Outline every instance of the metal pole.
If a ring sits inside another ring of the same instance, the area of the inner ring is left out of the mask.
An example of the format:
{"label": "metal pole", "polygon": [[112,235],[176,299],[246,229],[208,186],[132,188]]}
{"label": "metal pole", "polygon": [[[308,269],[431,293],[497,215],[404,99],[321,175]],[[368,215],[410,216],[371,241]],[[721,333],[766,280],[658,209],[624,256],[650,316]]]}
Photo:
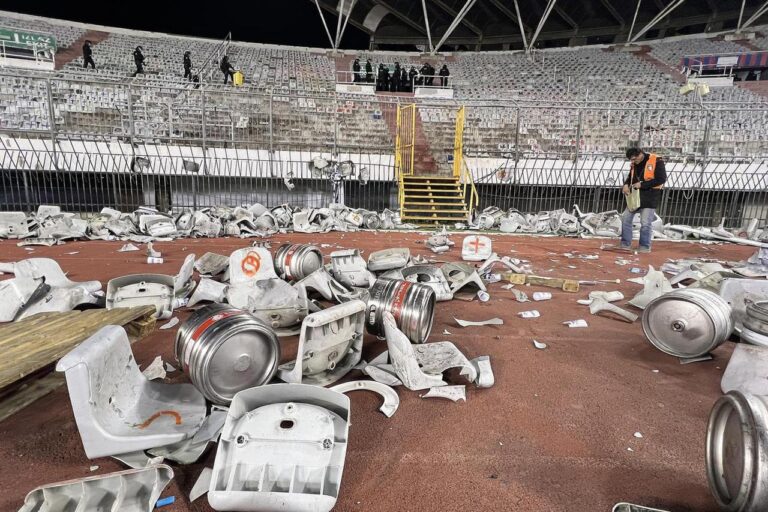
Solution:
{"label": "metal pole", "polygon": [[638,129],[637,143],[637,147],[641,147],[642,145],[642,141],[644,129],[645,112],[644,108],[641,112],[640,121],[640,125]]}
{"label": "metal pole", "polygon": [[742,0],[742,2],[741,6],[738,20],[737,25],[736,33],[740,33],[742,24],[742,20],[745,6],[746,0]]}
{"label": "metal pole", "polygon": [[453,21],[448,28],[443,36],[434,48],[431,53],[433,54],[437,53],[442,45],[455,29],[463,19],[466,14],[471,8],[477,0],[467,0],[465,4],[456,16]]}
{"label": "metal pole", "polygon": [[578,164],[579,158],[580,142],[582,130],[582,110],[580,107],[578,110],[577,122],[577,126],[575,148],[575,153],[573,170],[572,183],[574,186],[576,182],[578,174]]}
{"label": "metal pole", "polygon": [[638,0],[637,3],[636,8],[630,28],[628,36],[625,45],[629,45],[631,42],[632,34],[636,21],[641,3],[641,0]]}
{"label": "metal pole", "polygon": [[52,153],[54,168],[58,171],[58,156],[56,144],[56,132],[55,111],[53,103],[51,80],[50,78],[46,80],[46,87],[48,106],[49,124],[52,147]]}
{"label": "metal pole", "polygon": [[633,42],[641,37],[649,30],[659,23],[663,19],[684,2],[686,0],[674,0],[666,7],[630,40]]}
{"label": "metal pole", "polygon": [[434,47],[432,41],[426,5],[426,0],[421,0],[423,11],[425,23],[425,27],[427,32],[428,41],[430,52],[434,52]]}
{"label": "metal pole", "polygon": [[533,35],[529,44],[529,48],[533,47],[537,38],[555,5],[557,0],[549,0],[548,4],[537,26],[536,30]]}
{"label": "metal pole", "polygon": [[315,2],[324,27],[331,46],[335,49],[334,41],[331,35],[327,25],[326,21],[319,3],[319,0],[315,0]]}
{"label": "metal pole", "polygon": [[273,96],[270,91],[269,102],[269,157],[270,157],[269,161],[270,177],[275,178],[274,167],[274,161],[273,138]]}
{"label": "metal pole", "polygon": [[[203,173],[207,174],[207,137],[206,106],[206,96],[205,89],[201,89],[202,99],[201,103],[202,113],[201,119],[202,139],[203,164],[201,168]],[[193,208],[197,209],[198,199],[198,193],[197,189],[199,172],[193,176],[192,184],[193,200]]]}
{"label": "metal pole", "polygon": [[336,36],[334,41],[333,48],[335,51],[338,47],[339,43],[339,38],[341,31],[342,21],[344,14],[344,6],[345,0],[341,0],[338,14],[336,32]]}
{"label": "metal pole", "polygon": [[764,2],[748,20],[743,24],[741,28],[743,29],[748,27],[764,14],[768,11],[768,1]]}
{"label": "metal pole", "polygon": [[524,28],[520,14],[520,8],[519,10],[518,0],[514,0],[514,4],[517,17],[520,31],[524,46],[524,48],[527,52],[528,46],[527,42]]}
{"label": "metal pole", "polygon": [[[337,42],[336,46],[339,47],[347,26],[349,19],[351,16],[352,10],[355,6],[356,0],[352,0],[349,8],[347,16],[341,29],[341,33],[337,35]],[[341,14],[343,17],[343,12]]]}

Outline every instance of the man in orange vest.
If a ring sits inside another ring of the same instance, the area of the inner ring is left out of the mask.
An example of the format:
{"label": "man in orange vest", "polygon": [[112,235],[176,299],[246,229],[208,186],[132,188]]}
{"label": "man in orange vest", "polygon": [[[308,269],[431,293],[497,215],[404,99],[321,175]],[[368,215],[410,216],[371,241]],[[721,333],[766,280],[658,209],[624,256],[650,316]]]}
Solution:
{"label": "man in orange vest", "polygon": [[641,222],[638,253],[650,253],[653,229],[652,224],[661,196],[663,186],[667,178],[664,162],[660,157],[652,153],[646,153],[636,147],[632,147],[626,150],[626,156],[631,163],[629,172],[622,189],[624,195],[629,195],[632,188],[640,190],[640,208],[632,212],[627,208],[622,215],[621,249],[631,250],[634,216],[639,213]]}

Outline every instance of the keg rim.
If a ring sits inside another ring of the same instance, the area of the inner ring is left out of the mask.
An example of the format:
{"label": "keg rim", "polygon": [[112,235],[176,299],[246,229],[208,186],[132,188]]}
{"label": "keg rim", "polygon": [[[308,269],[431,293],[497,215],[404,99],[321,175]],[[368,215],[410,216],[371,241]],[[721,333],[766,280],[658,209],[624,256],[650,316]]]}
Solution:
{"label": "keg rim", "polygon": [[[707,428],[705,457],[710,490],[721,509],[727,512],[736,512],[744,510],[754,497],[756,485],[752,482],[759,467],[760,452],[762,449],[757,431],[758,425],[752,409],[756,404],[750,395],[734,390],[721,397],[715,404],[710,414]],[[725,426],[732,414],[737,414],[741,428],[741,438],[743,458],[743,465],[739,488],[735,496],[730,495],[724,475],[723,467],[725,462],[724,444]]]}

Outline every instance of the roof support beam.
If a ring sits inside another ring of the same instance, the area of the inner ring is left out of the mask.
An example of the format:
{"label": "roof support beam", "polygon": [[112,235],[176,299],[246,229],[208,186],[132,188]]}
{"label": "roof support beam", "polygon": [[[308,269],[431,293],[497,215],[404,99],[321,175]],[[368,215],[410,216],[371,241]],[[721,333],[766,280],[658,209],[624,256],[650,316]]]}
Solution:
{"label": "roof support beam", "polygon": [[[366,27],[361,23],[354,20],[350,18],[349,20],[349,24],[354,27],[369,35],[373,35],[373,31],[372,31]],[[322,2],[320,2],[320,7],[324,10],[332,14],[336,15],[337,13],[336,9],[330,6],[329,6]],[[315,3],[315,0],[308,0],[312,3]]]}
{"label": "roof support beam", "polygon": [[[634,42],[645,34],[649,30],[659,23],[663,19],[686,0],[672,0],[665,8],[634,36],[632,37],[631,42]],[[768,1],[765,3],[768,4]]]}
{"label": "roof support beam", "polygon": [[408,16],[404,14],[387,3],[383,1],[379,0],[374,0],[376,4],[381,5],[386,8],[389,12],[391,14],[410,27],[417,31],[421,34],[426,35],[426,31],[422,26],[415,22]]}
{"label": "roof support beam", "polygon": [[[433,0],[433,2],[448,14],[454,18],[454,19],[458,17],[458,13],[454,11],[451,7],[446,4],[441,0]],[[482,35],[482,30],[478,27],[472,23],[467,20],[462,16],[461,23],[467,27],[473,32],[478,35]]]}
{"label": "roof support beam", "polygon": [[626,44],[624,45],[629,45],[631,42],[632,35],[638,14],[642,0],[637,0],[637,4],[627,38]]}
{"label": "roof support beam", "polygon": [[423,11],[425,27],[427,34],[428,41],[430,53],[434,51],[434,47],[432,41],[430,29],[428,16],[426,4],[426,0],[421,0]]}
{"label": "roof support beam", "polygon": [[341,32],[342,23],[344,16],[344,8],[345,0],[340,0],[338,7],[337,5],[338,10],[337,25],[336,30],[336,34],[333,46],[333,49],[336,50],[339,44],[339,36]]}
{"label": "roof support beam", "polygon": [[613,5],[611,4],[610,0],[600,0],[602,4],[611,15],[615,19],[619,22],[621,26],[625,26],[627,24],[623,18]]}
{"label": "roof support beam", "polygon": [[561,18],[569,25],[574,29],[578,29],[578,24],[559,6],[555,6],[554,9]]}
{"label": "roof support beam", "polygon": [[433,55],[438,52],[440,48],[446,40],[451,34],[462,20],[466,14],[476,2],[478,0],[467,0],[465,4],[461,10],[448,28],[443,36],[431,52]]}
{"label": "roof support beam", "polygon": [[755,21],[768,12],[768,0],[760,6],[750,18],[745,21],[741,28],[742,29],[746,28],[753,24]]}
{"label": "roof support beam", "polygon": [[529,50],[534,47],[535,42],[542,29],[555,5],[556,0],[548,0],[547,5],[528,46]]}
{"label": "roof support beam", "polygon": [[518,14],[513,13],[508,7],[498,0],[490,0],[491,5],[492,4],[501,12],[511,20],[516,23],[522,24],[527,30],[528,28],[526,25],[522,23],[519,13],[519,7],[517,10]]}

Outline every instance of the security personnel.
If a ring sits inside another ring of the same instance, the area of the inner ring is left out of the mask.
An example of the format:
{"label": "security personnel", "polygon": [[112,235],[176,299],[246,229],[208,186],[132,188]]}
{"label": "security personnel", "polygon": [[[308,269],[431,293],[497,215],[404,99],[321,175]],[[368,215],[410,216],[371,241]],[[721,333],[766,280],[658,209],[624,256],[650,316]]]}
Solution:
{"label": "security personnel", "polygon": [[624,195],[629,195],[632,189],[640,189],[640,208],[632,212],[627,208],[622,215],[622,231],[620,248],[624,250],[631,250],[633,231],[632,227],[635,214],[640,214],[641,224],[638,253],[650,253],[653,232],[652,223],[655,217],[655,212],[661,198],[663,186],[667,179],[664,162],[657,154],[647,153],[636,147],[632,147],[626,150],[626,156],[630,163],[630,170],[622,188]]}
{"label": "security personnel", "polygon": [[143,55],[143,49],[141,46],[137,46],[133,53],[134,61],[136,66],[136,70],[133,75],[134,77],[141,73],[142,75],[144,72],[144,67],[143,69],[145,58]]}
{"label": "security personnel", "polygon": [[90,40],[86,40],[82,47],[83,57],[84,65],[83,63],[83,68],[87,69],[89,63],[93,69],[96,69],[95,63],[92,56],[93,51],[92,48],[92,43]]}
{"label": "security personnel", "polygon": [[439,76],[441,77],[441,86],[445,88],[448,84],[448,77],[450,74],[446,64],[443,64],[443,65],[439,72]]}
{"label": "security personnel", "polygon": [[357,83],[358,82],[360,81],[360,77],[361,67],[359,61],[359,59],[355,59],[353,65],[353,82]]}
{"label": "security personnel", "polygon": [[191,53],[188,49],[184,54],[183,61],[184,69],[185,73],[184,74],[184,78],[190,81],[192,80],[192,70]]}
{"label": "security personnel", "polygon": [[366,71],[366,82],[368,83],[372,83],[373,81],[373,70],[372,65],[370,59],[367,59],[365,67]]}

